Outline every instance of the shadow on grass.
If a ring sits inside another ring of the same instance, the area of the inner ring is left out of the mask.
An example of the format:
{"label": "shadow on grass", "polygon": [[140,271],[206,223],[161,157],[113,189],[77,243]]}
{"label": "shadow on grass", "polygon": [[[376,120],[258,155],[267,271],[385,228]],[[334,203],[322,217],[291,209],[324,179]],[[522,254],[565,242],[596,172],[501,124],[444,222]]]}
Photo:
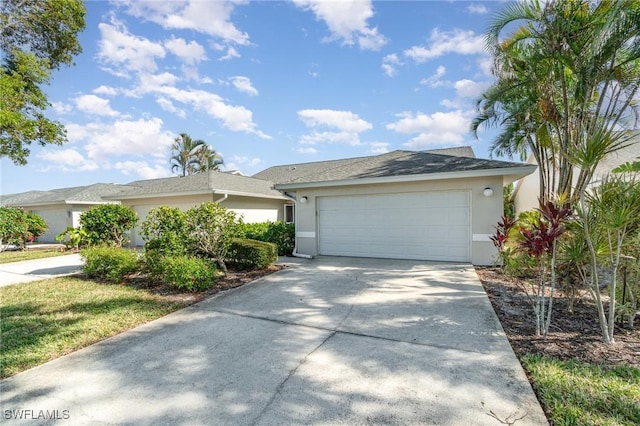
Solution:
{"label": "shadow on grass", "polygon": [[0,334],[2,338],[0,376],[3,378],[52,359],[64,354],[108,337],[142,322],[147,319],[154,318],[172,311],[176,304],[132,297],[116,297],[102,301],[81,302],[68,304],[57,309],[51,309],[44,303],[21,302],[9,303],[0,309]]}

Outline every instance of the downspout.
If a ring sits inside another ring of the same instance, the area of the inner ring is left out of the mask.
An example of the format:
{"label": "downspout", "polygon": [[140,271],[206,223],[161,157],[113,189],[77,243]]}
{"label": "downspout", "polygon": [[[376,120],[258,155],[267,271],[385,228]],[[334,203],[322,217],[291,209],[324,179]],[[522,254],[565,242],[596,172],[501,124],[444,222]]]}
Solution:
{"label": "downspout", "polygon": [[[294,248],[292,255],[294,257],[308,259],[313,259],[313,256],[305,254],[299,253],[297,251],[297,231],[298,227],[297,214],[297,208],[294,208],[294,225],[295,229]],[[285,196],[291,198],[294,202],[294,207],[296,207],[296,196],[286,192],[283,192]]]}
{"label": "downspout", "polygon": [[[224,193],[226,194],[222,194],[222,197],[220,199],[216,200],[212,200],[212,202],[216,203],[220,203],[225,201],[228,197],[228,194]],[[214,195],[217,193],[213,192]]]}

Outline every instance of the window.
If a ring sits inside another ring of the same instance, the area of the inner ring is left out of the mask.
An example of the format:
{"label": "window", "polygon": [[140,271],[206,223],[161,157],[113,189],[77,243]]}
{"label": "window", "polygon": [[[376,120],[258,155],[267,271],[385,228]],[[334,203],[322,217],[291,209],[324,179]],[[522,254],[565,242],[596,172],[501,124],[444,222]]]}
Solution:
{"label": "window", "polygon": [[286,223],[294,223],[295,219],[295,214],[294,205],[290,204],[291,205],[285,205],[284,215],[284,219]]}

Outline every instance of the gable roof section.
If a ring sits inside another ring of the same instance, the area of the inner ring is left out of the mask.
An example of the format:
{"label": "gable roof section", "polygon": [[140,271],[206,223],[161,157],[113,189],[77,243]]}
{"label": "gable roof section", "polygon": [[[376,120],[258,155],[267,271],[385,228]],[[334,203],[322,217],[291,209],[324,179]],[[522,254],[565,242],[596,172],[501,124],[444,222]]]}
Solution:
{"label": "gable roof section", "polygon": [[[350,167],[354,164],[367,159],[389,155],[399,151],[393,151],[395,152],[383,154],[379,156],[359,157],[343,159],[313,162],[292,164],[288,165],[273,166],[253,175],[253,177],[274,182],[278,184],[297,181],[324,171],[344,167]],[[475,154],[469,145],[464,147],[447,148],[424,151],[423,152],[462,157],[475,158]]]}
{"label": "gable roof section", "polygon": [[23,193],[2,196],[2,205],[23,206],[53,205],[58,204],[101,204],[106,202],[103,197],[118,192],[122,185],[98,183],[90,185],[66,188],[62,188],[45,191],[30,191]]}
{"label": "gable roof section", "polygon": [[174,177],[135,181],[123,186],[119,193],[105,197],[108,199],[117,200],[158,197],[207,194],[221,194],[245,196],[263,198],[288,199],[272,188],[274,183],[254,178],[235,174],[214,171],[207,173],[202,173],[181,177]]}
{"label": "gable roof section", "polygon": [[536,166],[526,164],[442,154],[426,151],[416,152],[399,150],[380,155],[353,159],[345,163],[329,162],[322,162],[323,167],[319,167],[314,163],[315,167],[305,168],[305,164],[301,166],[307,173],[296,176],[291,175],[289,179],[277,181],[276,188],[282,190],[306,187],[313,187],[339,185],[351,185],[373,183],[393,182],[488,176],[511,176],[511,181],[535,171]]}

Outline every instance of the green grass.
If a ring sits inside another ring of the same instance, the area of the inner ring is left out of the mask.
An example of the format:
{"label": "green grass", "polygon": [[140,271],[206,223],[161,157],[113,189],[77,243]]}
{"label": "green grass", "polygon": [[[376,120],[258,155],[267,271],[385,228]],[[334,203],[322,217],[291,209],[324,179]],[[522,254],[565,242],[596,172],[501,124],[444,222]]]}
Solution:
{"label": "green grass", "polygon": [[620,425],[640,425],[640,369],[627,366],[609,367],[573,361],[561,361],[537,355],[526,355],[520,360],[530,375],[532,384],[552,421],[555,426],[576,425],[584,426],[597,425],[607,426]]}
{"label": "green grass", "polygon": [[31,260],[49,257],[60,256],[65,255],[72,254],[72,252],[67,252],[48,250],[35,250],[33,251],[8,251],[0,252],[0,264],[6,263],[17,262],[27,260]]}
{"label": "green grass", "polygon": [[138,325],[163,316],[184,306],[161,296],[119,285],[104,284],[72,277],[65,277],[15,285],[0,288],[0,378],[10,376],[127,330]]}

